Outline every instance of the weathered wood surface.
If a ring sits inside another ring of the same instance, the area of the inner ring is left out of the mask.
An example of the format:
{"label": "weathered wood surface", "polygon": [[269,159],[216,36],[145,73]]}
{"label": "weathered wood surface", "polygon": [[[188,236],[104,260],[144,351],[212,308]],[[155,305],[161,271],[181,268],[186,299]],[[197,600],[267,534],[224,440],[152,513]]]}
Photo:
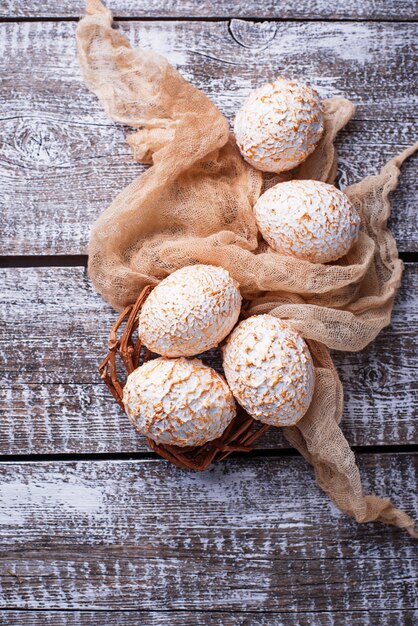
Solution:
{"label": "weathered wood surface", "polygon": [[[112,609],[261,612],[310,613],[335,611],[343,616],[355,612],[376,608],[380,611],[412,611],[416,606],[417,572],[417,544],[402,531],[376,524],[361,527],[340,513],[315,484],[310,467],[299,457],[227,461],[202,474],[181,471],[162,461],[10,463],[0,465],[0,517],[2,529],[2,552],[0,558],[0,604],[15,609]],[[359,461],[366,491],[389,496],[412,515],[417,515],[418,455],[362,455]]]}
{"label": "weathered wood surface", "polygon": [[271,611],[260,613],[252,611],[231,612],[217,611],[171,611],[94,611],[12,611],[0,613],[0,625],[9,626],[139,626],[217,626],[354,626],[412,626],[418,622],[418,610],[402,610],[335,612],[325,612],[317,613],[309,611],[302,613],[277,612]]}
{"label": "weathered wood surface", "polygon": [[[117,16],[130,17],[173,17],[224,18],[231,17],[273,19],[271,18],[292,19],[377,19],[404,20],[418,18],[417,4],[412,0],[345,0],[299,0],[295,3],[291,0],[254,0],[250,2],[240,0],[107,0],[106,5]],[[78,17],[84,12],[85,2],[81,0],[65,0],[58,2],[51,0],[0,0],[0,18],[33,17],[39,18],[46,17]]]}
{"label": "weathered wood surface", "polygon": [[[14,454],[138,451],[147,449],[144,440],[137,435],[99,378],[97,366],[105,352],[108,332],[116,315],[93,290],[83,268],[53,268],[8,268],[0,271],[0,279],[4,292],[0,306],[0,318],[4,320],[0,339],[1,369],[0,396],[0,412],[3,416],[0,432],[0,454]],[[354,445],[405,444],[418,442],[418,423],[417,419],[418,391],[416,376],[418,365],[418,309],[417,305],[418,264],[407,264],[403,282],[396,304],[392,323],[368,349],[358,354],[339,353],[334,356],[345,387],[346,407],[343,425],[349,441]],[[285,447],[279,429],[272,429],[257,444],[258,448]],[[216,353],[209,358],[210,363],[220,366],[220,355]]]}
{"label": "weathered wood surface", "polygon": [[[274,455],[229,460],[200,475],[181,471],[160,460],[46,462],[0,463],[0,609],[0,624],[22,626],[102,625],[267,626],[396,626],[417,624],[417,546],[405,533],[379,525],[359,526],[341,514],[315,485],[311,469],[299,456],[283,457]],[[417,102],[415,89],[417,24],[397,22],[418,18],[417,4],[409,0],[302,0],[298,1],[110,0],[107,5],[123,18],[175,18],[171,21],[122,22],[117,26],[135,43],[165,54],[184,76],[206,92],[230,120],[250,89],[279,73],[312,81],[324,97],[343,94],[358,103],[357,116],[338,138],[342,187],[376,171],[385,161],[416,140]],[[2,255],[84,254],[92,222],[119,191],[142,170],[133,161],[124,137],[128,130],[108,121],[95,97],[84,87],[75,57],[74,22],[42,22],[42,18],[76,18],[83,10],[83,0],[0,0],[0,28],[0,210],[2,217],[0,248]],[[114,314],[93,291],[82,267],[1,269],[0,340],[0,454],[60,454],[145,451],[146,447],[98,378],[97,367]],[[410,444],[418,442],[417,419],[418,265],[409,264],[397,302],[392,326],[363,354],[336,356],[346,392],[344,430],[352,445]],[[417,454],[359,454],[366,491],[392,497],[396,503],[417,518]],[[394,215],[391,223],[402,252],[418,251],[416,157],[404,165],[400,186],[393,196]],[[260,449],[286,447],[277,428],[257,444]],[[269,22],[243,21],[252,16]],[[216,353],[208,359],[219,366]],[[175,22],[176,17],[198,19]]]}
{"label": "weathered wood surface", "polygon": [[[90,225],[116,194],[142,170],[132,160],[123,129],[107,119],[95,97],[84,86],[76,60],[74,37],[75,23],[0,23],[0,72],[2,76],[0,107],[0,125],[2,136],[0,147],[0,210],[3,217],[0,244],[3,255],[78,254],[85,252]],[[340,180],[343,186],[377,170],[383,163],[416,140],[415,50],[418,28],[417,23],[261,23],[234,20],[227,22],[124,22],[118,25],[133,43],[164,53],[190,81],[205,91],[230,120],[251,88],[280,73],[309,80],[318,87],[323,96],[345,95],[358,104],[356,117],[341,134],[338,141],[340,156]],[[401,251],[418,251],[418,220],[415,207],[417,195],[416,156],[404,166],[400,187],[393,197],[394,213],[392,224]]]}

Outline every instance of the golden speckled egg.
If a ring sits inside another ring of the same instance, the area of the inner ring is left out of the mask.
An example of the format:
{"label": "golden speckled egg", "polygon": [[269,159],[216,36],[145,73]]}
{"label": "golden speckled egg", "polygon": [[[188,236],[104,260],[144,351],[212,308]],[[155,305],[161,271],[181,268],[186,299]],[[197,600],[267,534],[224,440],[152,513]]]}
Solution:
{"label": "golden speckled egg", "polygon": [[145,346],[158,354],[171,357],[182,356],[193,356],[216,346],[227,336],[237,322],[241,306],[241,296],[237,284],[225,269],[209,265],[195,265],[185,267],[174,272],[157,285],[145,302],[139,316],[139,334]]}
{"label": "golden speckled egg", "polygon": [[359,234],[360,218],[356,210],[346,195],[335,187],[319,181],[309,180],[293,180],[288,182],[280,183],[266,191],[257,201],[254,209],[258,227],[263,237],[272,248],[279,253],[316,263],[325,263],[336,260],[345,255],[357,239]]}
{"label": "golden speckled egg", "polygon": [[236,414],[236,406],[231,392],[224,379],[211,368],[206,366],[198,359],[175,358],[171,359],[161,357],[147,362],[130,374],[124,388],[123,399],[126,413],[137,430],[159,444],[167,444],[179,446],[196,446],[220,437]]}
{"label": "golden speckled egg", "polygon": [[244,159],[259,170],[279,173],[293,169],[305,160],[315,149],[323,133],[323,111],[318,93],[307,85],[278,77],[274,82],[267,84],[252,92],[235,117],[234,130],[237,143]]}
{"label": "golden speckled egg", "polygon": [[257,315],[242,321],[233,331],[223,349],[223,363],[226,379],[234,396],[239,403],[251,416],[260,421],[275,426],[289,426],[299,421],[307,411],[313,395],[314,387],[314,367],[307,344],[300,335],[284,322],[270,315]]}

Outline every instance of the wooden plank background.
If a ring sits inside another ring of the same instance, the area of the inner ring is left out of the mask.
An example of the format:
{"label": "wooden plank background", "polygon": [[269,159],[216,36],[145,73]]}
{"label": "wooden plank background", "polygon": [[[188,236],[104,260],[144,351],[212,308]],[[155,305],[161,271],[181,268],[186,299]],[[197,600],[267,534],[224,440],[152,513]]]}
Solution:
{"label": "wooden plank background", "polygon": [[[0,595],[3,605],[52,610],[64,606],[75,609],[207,611],[293,613],[337,611],[345,625],[351,612],[414,610],[416,603],[416,543],[400,532],[373,524],[363,527],[343,517],[315,485],[314,480],[301,457],[230,460],[202,473],[183,472],[163,461],[11,463],[0,467],[0,493],[9,504],[0,508],[3,553],[0,557]],[[384,495],[390,491],[396,502],[415,512],[418,458],[405,455],[363,455],[360,460],[366,489]],[[258,623],[256,615],[248,623]]]}
{"label": "wooden plank background", "polygon": [[[156,17],[161,18],[174,17],[199,18],[226,18],[230,17],[268,19],[360,19],[365,20],[378,19],[401,20],[418,18],[417,4],[412,0],[347,0],[343,3],[339,0],[300,0],[296,2],[289,0],[253,0],[249,2],[242,0],[153,0],[111,0],[105,5],[113,11],[115,16],[132,18]],[[78,17],[84,12],[84,2],[80,0],[62,0],[58,2],[51,0],[0,0],[0,17],[7,18],[30,17],[34,18],[51,17],[57,18]]]}
{"label": "wooden plank background", "polygon": [[[375,524],[360,526],[340,513],[315,484],[311,468],[289,448],[276,428],[259,441],[254,456],[230,459],[201,474],[183,472],[152,456],[98,378],[97,367],[115,313],[94,292],[83,267],[91,224],[117,193],[144,169],[133,161],[125,139],[128,130],[110,121],[84,84],[76,61],[74,31],[84,3],[80,0],[0,0],[0,210],[3,217],[0,232],[0,415],[0,623],[8,626],[129,624],[164,625],[393,626],[417,624],[417,543],[400,531]],[[249,90],[277,74],[299,77],[317,86],[322,96],[343,95],[357,103],[356,115],[336,141],[340,157],[338,180],[342,187],[378,170],[383,163],[416,140],[417,108],[416,80],[417,4],[411,0],[281,0],[236,0],[110,0],[108,5],[121,20],[116,26],[134,43],[162,53],[194,84],[205,91],[230,121]],[[390,223],[406,266],[391,325],[361,354],[335,354],[347,398],[342,429],[355,447],[366,491],[389,497],[417,518],[417,334],[418,238],[416,156],[404,165],[399,188],[392,194],[393,214]],[[206,361],[219,368],[219,354],[214,350]]]}
{"label": "wooden plank background", "polygon": [[327,626],[334,624],[349,624],[355,626],[389,626],[395,623],[399,624],[412,625],[416,623],[418,611],[375,611],[371,610],[366,612],[332,612],[336,620],[350,620],[337,622],[326,613],[305,612],[297,615],[288,612],[256,614],[252,612],[234,613],[217,611],[212,613],[181,611],[177,612],[121,611],[114,612],[104,611],[78,611],[66,612],[56,611],[52,612],[44,611],[16,611],[8,612],[3,622],[0,614],[0,624],[12,626],[97,626],[105,624],[109,626],[137,626],[139,620],[148,626],[252,626],[309,626],[315,624],[323,624]]}
{"label": "wooden plank background", "polygon": [[[107,334],[116,316],[114,311],[95,293],[83,268],[46,267],[42,268],[11,268],[0,270],[0,279],[5,287],[5,296],[0,305],[0,316],[5,319],[4,333],[0,340],[1,369],[0,386],[0,412],[3,405],[3,427],[0,431],[0,454],[126,452],[147,450],[146,443],[131,427],[98,376],[98,364],[106,352]],[[416,376],[418,365],[418,264],[408,263],[397,301],[391,327],[383,331],[377,340],[361,353],[335,353],[335,360],[344,384],[346,396],[344,429],[352,445],[404,445],[418,440],[418,387]],[[271,429],[257,444],[258,448],[288,447],[283,441],[279,429]],[[215,350],[206,361],[219,368],[222,360]],[[11,309],[14,316],[7,317]]]}
{"label": "wooden plank background", "polygon": [[[85,253],[91,224],[117,193],[142,170],[133,160],[125,139],[127,130],[111,122],[104,114],[95,96],[88,92],[82,80],[75,55],[74,23],[56,22],[0,23],[0,72],[3,77],[0,121],[3,138],[0,148],[0,184],[3,190],[0,199],[3,226],[0,232],[0,247],[3,255],[76,255]],[[132,41],[165,54],[187,78],[208,94],[230,120],[250,89],[279,73],[302,77],[316,85],[323,96],[346,95],[357,104],[356,117],[338,137],[340,160],[339,179],[342,187],[374,172],[389,159],[416,140],[417,106],[418,101],[413,76],[416,65],[416,43],[418,39],[418,23],[385,23],[273,22],[266,24],[233,20],[229,22],[124,22],[118,26]],[[394,212],[391,224],[402,252],[418,251],[418,217],[413,200],[418,194],[415,171],[418,158],[414,157],[404,165],[400,187],[394,194]]]}
{"label": "wooden plank background", "polygon": [[390,626],[394,624],[410,626],[416,623],[418,615],[418,610],[406,610],[362,611],[322,613],[308,611],[300,614],[285,612],[276,613],[269,611],[263,614],[247,611],[241,613],[218,611],[211,612],[203,611],[130,611],[25,611],[8,611],[3,620],[0,613],[0,624],[6,626],[103,626],[138,626],[139,621],[147,626],[255,626],[310,626],[317,624],[329,626],[335,624],[349,624],[353,626]]}

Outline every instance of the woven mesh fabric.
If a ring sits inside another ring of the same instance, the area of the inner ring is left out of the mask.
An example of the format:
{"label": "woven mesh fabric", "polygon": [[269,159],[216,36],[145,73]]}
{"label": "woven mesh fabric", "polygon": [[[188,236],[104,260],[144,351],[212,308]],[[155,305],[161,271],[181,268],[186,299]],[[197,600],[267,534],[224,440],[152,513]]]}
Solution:
{"label": "woven mesh fabric", "polygon": [[342,510],[360,522],[378,520],[406,528],[411,535],[418,536],[411,518],[385,499],[363,495],[360,477],[353,453],[339,428],[343,407],[342,388],[328,349],[355,351],[365,348],[389,322],[395,294],[401,280],[402,264],[398,257],[396,244],[386,224],[390,211],[389,194],[397,185],[400,164],[418,147],[413,146],[386,164],[378,175],[367,178],[345,190],[361,215],[360,238],[346,256],[333,264],[320,265],[280,255],[269,249],[258,234],[252,207],[264,188],[288,178],[313,179],[334,183],[337,165],[333,139],[354,113],[354,106],[343,98],[325,100],[325,133],[317,149],[300,167],[284,177],[262,175],[242,159],[226,119],[205,95],[186,81],[161,55],[130,46],[126,38],[112,27],[112,15],[98,0],[88,0],[86,14],[77,27],[77,38],[80,64],[88,87],[96,94],[108,115],[119,122],[137,129],[128,139],[136,161],[152,165],[120,193],[94,224],[89,245],[89,274],[97,291],[118,310],[133,302],[146,284],[154,284],[181,266],[199,263],[219,265],[227,268],[240,285],[243,296],[251,301],[249,313],[270,313],[290,322],[308,341],[316,366],[316,383],[314,399],[305,417],[294,427],[283,429],[287,438],[313,466],[319,484]]}

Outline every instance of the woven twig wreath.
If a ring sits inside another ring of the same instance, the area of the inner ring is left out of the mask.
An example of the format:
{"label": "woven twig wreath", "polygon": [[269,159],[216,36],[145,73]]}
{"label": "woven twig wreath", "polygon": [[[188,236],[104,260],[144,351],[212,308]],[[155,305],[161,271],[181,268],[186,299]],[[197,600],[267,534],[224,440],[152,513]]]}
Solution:
{"label": "woven twig wreath", "polygon": [[[126,380],[130,373],[152,357],[151,352],[143,347],[137,332],[138,324],[138,315],[146,299],[154,287],[150,285],[144,288],[135,303],[126,307],[118,317],[110,332],[108,344],[108,353],[99,367],[100,374],[115,399],[124,411],[123,396],[123,390]],[[234,452],[249,452],[252,448],[252,444],[270,427],[253,419],[238,405],[236,416],[219,438],[200,446],[179,447],[172,445],[157,444],[152,439],[147,438],[148,445],[152,450],[178,467],[203,471],[213,462],[222,460]],[[121,367],[125,373],[120,377]]]}

